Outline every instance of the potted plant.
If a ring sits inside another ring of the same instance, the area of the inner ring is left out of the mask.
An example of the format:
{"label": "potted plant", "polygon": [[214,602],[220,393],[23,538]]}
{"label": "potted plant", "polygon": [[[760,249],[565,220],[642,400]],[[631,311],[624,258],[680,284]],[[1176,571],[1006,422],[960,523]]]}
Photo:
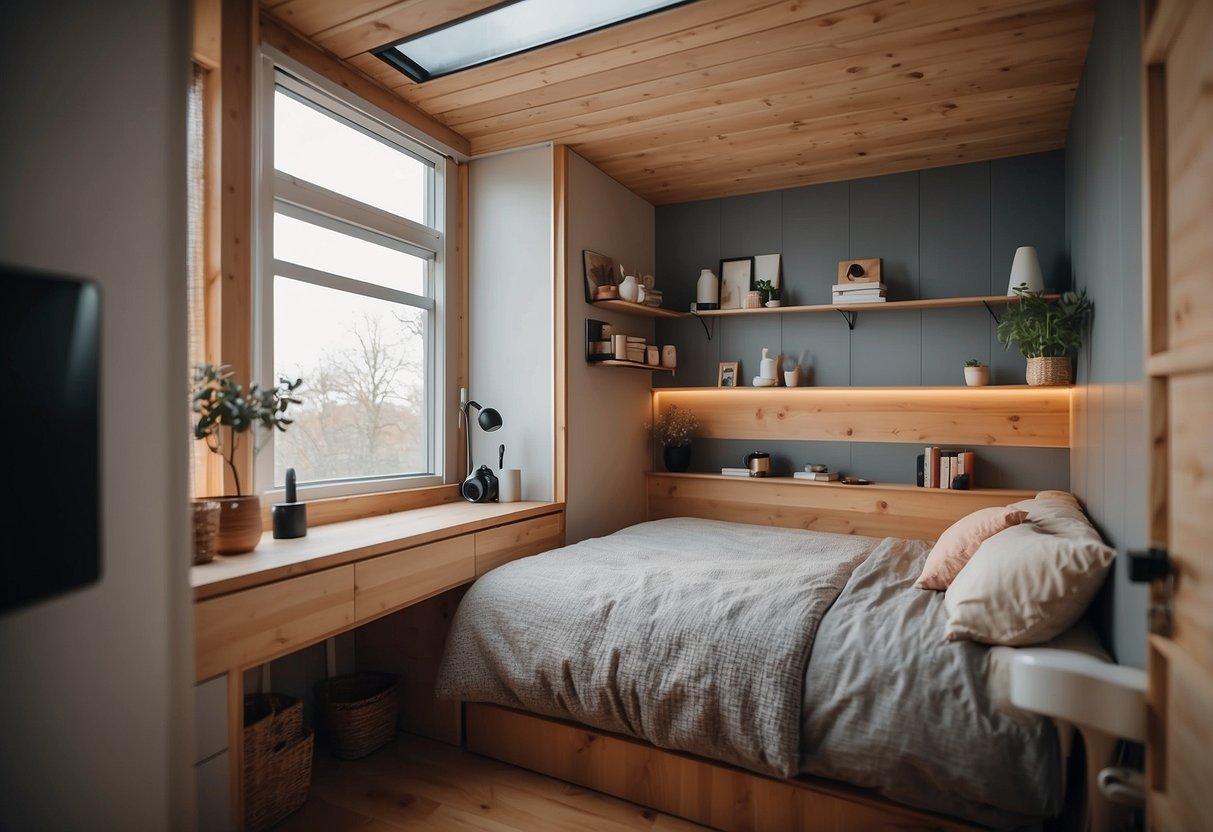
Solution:
{"label": "potted plant", "polygon": [[986,386],[989,382],[989,366],[976,359],[969,359],[964,366],[964,373],[965,381],[968,386]]}
{"label": "potted plant", "polygon": [[654,437],[663,447],[663,458],[667,470],[673,472],[684,472],[689,468],[692,436],[698,425],[697,419],[692,412],[674,405],[660,415],[653,426],[652,432]]}
{"label": "potted plant", "polygon": [[755,290],[760,292],[763,304],[768,307],[779,307],[781,304],[779,287],[774,287],[771,280],[756,280],[754,286]]}
{"label": "potted plant", "polygon": [[1019,301],[1008,306],[997,327],[997,335],[1004,348],[1015,342],[1027,360],[1027,381],[1029,385],[1069,385],[1073,378],[1070,353],[1081,347],[1084,329],[1092,314],[1093,305],[1086,295],[1085,289],[1079,292],[1067,291],[1054,303],[1045,299],[1041,291],[1029,290],[1022,284],[1014,289]]}
{"label": "potted plant", "polygon": [[260,540],[262,523],[259,496],[245,494],[235,462],[235,456],[243,435],[253,431],[254,451],[259,450],[254,429],[285,431],[292,421],[286,414],[290,405],[302,403],[294,394],[303,382],[300,378],[292,382],[283,377],[275,387],[262,388],[255,384],[246,391],[234,378],[234,374],[228,365],[215,366],[208,363],[196,366],[192,379],[192,410],[197,416],[194,427],[194,439],[205,442],[207,449],[220,457],[230,470],[237,494],[216,498],[221,506],[216,551],[222,555],[252,551]]}

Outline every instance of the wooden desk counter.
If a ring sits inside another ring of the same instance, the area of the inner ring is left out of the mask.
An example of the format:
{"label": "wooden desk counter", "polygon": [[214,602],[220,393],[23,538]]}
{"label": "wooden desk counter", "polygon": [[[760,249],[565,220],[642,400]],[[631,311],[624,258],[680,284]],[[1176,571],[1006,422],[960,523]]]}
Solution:
{"label": "wooden desk counter", "polygon": [[190,577],[195,602],[368,558],[526,519],[564,511],[564,504],[551,502],[469,503],[460,501],[389,514],[329,524],[310,529],[306,537],[292,540],[275,540],[270,532],[265,532],[256,550],[246,554],[216,557],[211,563],[192,567]]}

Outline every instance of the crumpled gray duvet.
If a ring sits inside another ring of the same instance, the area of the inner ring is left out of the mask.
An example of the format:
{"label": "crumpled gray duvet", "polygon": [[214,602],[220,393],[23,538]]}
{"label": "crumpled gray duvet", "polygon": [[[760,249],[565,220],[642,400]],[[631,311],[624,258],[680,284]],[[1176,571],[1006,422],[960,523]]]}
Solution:
{"label": "crumpled gray duvet", "polygon": [[488,702],[643,738],[649,742],[784,778],[807,773],[874,789],[893,800],[1000,827],[1053,814],[1058,805],[1058,750],[1050,723],[994,705],[987,689],[988,648],[965,642],[944,642],[943,594],[912,588],[930,544],[679,518],[648,523],[505,565],[483,576],[466,594],[455,617],[438,678],[439,697]]}

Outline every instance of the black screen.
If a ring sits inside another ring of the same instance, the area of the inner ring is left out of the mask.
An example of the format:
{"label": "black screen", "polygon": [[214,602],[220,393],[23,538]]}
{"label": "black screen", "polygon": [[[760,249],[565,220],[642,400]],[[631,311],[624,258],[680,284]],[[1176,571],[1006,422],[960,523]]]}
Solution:
{"label": "black screen", "polygon": [[[0,400],[0,458],[5,462],[0,489],[0,612],[97,581],[100,570],[99,443],[98,399],[100,298],[96,285],[90,281],[48,276],[0,265],[0,366],[3,370]],[[131,405],[137,409],[137,395],[130,393]]]}

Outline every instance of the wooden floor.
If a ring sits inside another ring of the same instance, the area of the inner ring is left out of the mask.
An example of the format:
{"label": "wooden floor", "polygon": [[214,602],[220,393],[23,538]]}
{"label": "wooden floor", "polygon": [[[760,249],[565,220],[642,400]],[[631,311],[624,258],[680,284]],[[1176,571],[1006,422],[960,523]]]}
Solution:
{"label": "wooden floor", "polygon": [[657,830],[669,832],[708,828],[410,734],[400,734],[392,743],[359,761],[340,762],[319,747],[314,760],[312,785],[307,803],[276,828],[276,832],[335,832],[342,829],[363,832],[391,832],[395,830],[490,830],[494,832],[576,832],[624,832],[628,830]]}

